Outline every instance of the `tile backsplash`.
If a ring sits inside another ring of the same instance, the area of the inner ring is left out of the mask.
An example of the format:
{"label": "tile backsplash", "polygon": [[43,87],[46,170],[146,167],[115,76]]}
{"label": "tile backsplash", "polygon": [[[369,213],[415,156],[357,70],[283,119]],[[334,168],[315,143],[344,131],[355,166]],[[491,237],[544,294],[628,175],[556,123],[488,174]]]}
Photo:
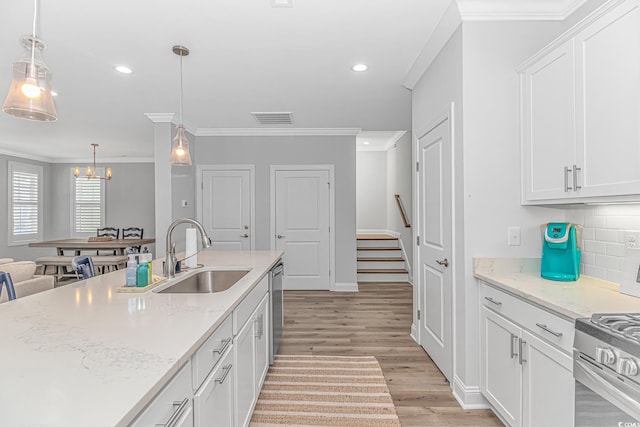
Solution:
{"label": "tile backsplash", "polygon": [[[617,283],[622,283],[625,277],[628,277],[632,269],[637,270],[638,266],[631,261],[637,257],[638,250],[629,251],[626,247],[627,231],[640,231],[640,204],[634,205],[608,205],[579,207],[566,211],[566,221],[583,225],[582,264],[582,274]],[[636,243],[640,249],[640,242]]]}

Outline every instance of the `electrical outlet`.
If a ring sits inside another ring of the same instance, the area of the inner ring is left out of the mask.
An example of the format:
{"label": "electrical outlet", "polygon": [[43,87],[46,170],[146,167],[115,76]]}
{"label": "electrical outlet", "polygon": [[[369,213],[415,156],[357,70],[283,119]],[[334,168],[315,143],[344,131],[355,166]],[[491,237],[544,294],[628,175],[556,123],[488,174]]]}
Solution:
{"label": "electrical outlet", "polygon": [[625,231],[625,245],[626,249],[640,249],[640,231]]}
{"label": "electrical outlet", "polygon": [[521,242],[521,234],[520,227],[508,227],[508,245],[513,246],[520,246]]}

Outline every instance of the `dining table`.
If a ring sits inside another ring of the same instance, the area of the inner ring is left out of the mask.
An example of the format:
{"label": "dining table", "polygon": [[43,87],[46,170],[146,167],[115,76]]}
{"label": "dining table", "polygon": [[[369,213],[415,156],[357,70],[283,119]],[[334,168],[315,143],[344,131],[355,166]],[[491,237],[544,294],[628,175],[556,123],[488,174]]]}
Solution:
{"label": "dining table", "polygon": [[56,248],[58,256],[63,256],[65,250],[70,251],[75,251],[77,255],[82,251],[112,250],[119,255],[125,255],[126,248],[131,247],[136,247],[145,245],[155,243],[155,238],[146,238],[138,239],[134,238],[126,239],[99,240],[97,241],[79,238],[73,238],[69,239],[53,240],[29,243],[29,247],[44,248]]}

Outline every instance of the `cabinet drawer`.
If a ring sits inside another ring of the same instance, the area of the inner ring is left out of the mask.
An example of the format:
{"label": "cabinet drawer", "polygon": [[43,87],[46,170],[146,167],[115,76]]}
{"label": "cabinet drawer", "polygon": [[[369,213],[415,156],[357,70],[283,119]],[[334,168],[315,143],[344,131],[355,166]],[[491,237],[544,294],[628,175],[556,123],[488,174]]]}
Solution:
{"label": "cabinet drawer", "polygon": [[193,391],[197,390],[225,352],[232,344],[233,337],[232,316],[228,316],[223,322],[211,335],[192,357],[193,387]]}
{"label": "cabinet drawer", "polygon": [[192,401],[191,362],[187,362],[187,364],[178,372],[155,398],[150,403],[130,426],[133,427],[144,427],[160,425],[166,425],[171,419],[174,424],[177,420],[181,420],[186,417],[193,417],[192,410]]}
{"label": "cabinet drawer", "polygon": [[516,297],[508,294],[481,282],[480,291],[480,296],[481,304],[497,312],[501,313],[506,317],[537,335],[542,339],[559,347],[569,353],[572,352],[573,346],[574,324],[563,319],[547,311],[535,306]]}
{"label": "cabinet drawer", "polygon": [[260,281],[258,285],[252,290],[236,308],[233,313],[234,318],[233,325],[233,330],[235,336],[238,332],[250,317],[264,296],[268,291],[268,275],[265,275]]}

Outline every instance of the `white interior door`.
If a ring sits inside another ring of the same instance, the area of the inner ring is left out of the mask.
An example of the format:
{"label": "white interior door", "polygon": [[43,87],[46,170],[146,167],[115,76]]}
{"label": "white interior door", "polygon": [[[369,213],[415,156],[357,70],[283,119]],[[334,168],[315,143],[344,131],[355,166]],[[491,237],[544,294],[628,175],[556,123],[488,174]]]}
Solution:
{"label": "white interior door", "polygon": [[252,209],[253,198],[252,191],[252,171],[248,169],[212,169],[202,171],[202,206],[201,215],[202,223],[212,240],[212,247],[216,250],[253,250]]}
{"label": "white interior door", "polygon": [[451,179],[452,163],[450,129],[450,117],[447,117],[418,137],[417,157],[419,164],[417,194],[418,200],[419,266],[417,270],[419,277],[418,283],[419,305],[421,312],[419,323],[420,343],[446,377],[451,381],[452,363],[452,310],[451,249],[451,202],[452,183]]}
{"label": "white interior door", "polygon": [[331,288],[330,283],[330,175],[328,170],[275,170],[275,219],[275,249],[285,251],[285,265],[283,283],[283,289],[320,290],[327,290]]}

